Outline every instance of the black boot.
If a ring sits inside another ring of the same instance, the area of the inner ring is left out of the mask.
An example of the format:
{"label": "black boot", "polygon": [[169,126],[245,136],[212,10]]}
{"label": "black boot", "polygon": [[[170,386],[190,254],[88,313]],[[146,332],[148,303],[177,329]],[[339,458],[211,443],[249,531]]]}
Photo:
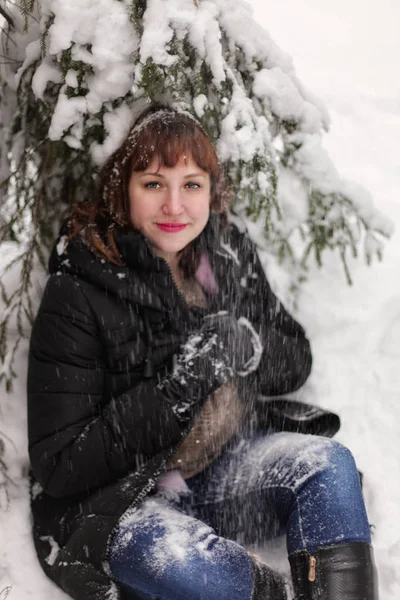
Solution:
{"label": "black boot", "polygon": [[278,572],[267,566],[257,559],[254,555],[250,555],[253,561],[254,579],[254,585],[251,600],[287,600],[287,594],[284,579]]}
{"label": "black boot", "polygon": [[378,600],[378,587],[372,547],[366,543],[346,543],[322,548],[313,554],[303,551],[294,553],[289,558],[291,569],[295,600]]}

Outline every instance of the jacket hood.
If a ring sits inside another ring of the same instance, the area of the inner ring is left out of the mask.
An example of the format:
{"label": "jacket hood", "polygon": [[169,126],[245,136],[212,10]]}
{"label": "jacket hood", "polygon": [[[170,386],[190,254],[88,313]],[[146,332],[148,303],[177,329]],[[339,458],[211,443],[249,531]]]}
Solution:
{"label": "jacket hood", "polygon": [[[80,236],[69,240],[66,225],[64,225],[52,251],[49,261],[49,274],[68,274],[85,281],[96,287],[121,298],[140,301],[144,306],[163,307],[140,278],[132,278],[129,267],[116,265],[94,254]],[[125,252],[132,256],[137,256],[137,262],[140,270],[144,269],[145,265],[150,269],[150,249],[141,235],[133,232],[129,235],[123,234],[124,238]],[[143,260],[143,266],[139,257]],[[143,259],[145,255],[147,260]]]}

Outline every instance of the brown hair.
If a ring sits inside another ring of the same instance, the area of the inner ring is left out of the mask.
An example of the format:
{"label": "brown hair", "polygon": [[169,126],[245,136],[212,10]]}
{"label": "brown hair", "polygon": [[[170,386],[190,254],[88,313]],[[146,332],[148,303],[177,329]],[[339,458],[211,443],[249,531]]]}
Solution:
{"label": "brown hair", "polygon": [[[115,239],[115,229],[135,230],[130,221],[130,211],[128,187],[132,172],[145,170],[155,157],[160,167],[174,167],[179,161],[182,155],[191,155],[195,163],[210,175],[211,191],[211,211],[219,215],[223,223],[229,203],[229,196],[224,174],[219,164],[213,143],[195,119],[170,107],[159,105],[153,105],[143,112],[136,121],[122,145],[115,151],[100,170],[97,181],[97,197],[94,201],[79,205],[74,205],[68,222],[71,239],[80,234],[95,254],[104,259],[117,264],[122,264]],[[180,265],[187,271],[188,262],[198,262],[197,245],[194,240],[182,251]]]}

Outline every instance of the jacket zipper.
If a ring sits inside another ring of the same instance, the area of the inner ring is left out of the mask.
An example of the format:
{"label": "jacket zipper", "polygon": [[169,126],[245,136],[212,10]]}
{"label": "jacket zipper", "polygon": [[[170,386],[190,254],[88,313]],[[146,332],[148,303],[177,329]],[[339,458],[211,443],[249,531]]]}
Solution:
{"label": "jacket zipper", "polygon": [[309,563],[308,580],[311,582],[315,582],[316,578],[316,564],[317,562],[315,557],[310,555],[309,558]]}
{"label": "jacket zipper", "polygon": [[187,313],[191,311],[190,310],[185,298],[185,297],[182,291],[179,287],[175,278],[172,272],[172,270],[168,262],[164,261],[166,262],[169,273],[172,283],[176,290],[178,297],[179,297],[184,309]]}
{"label": "jacket zipper", "polygon": [[[165,468],[172,456],[177,453],[191,429],[193,425],[193,420],[184,430],[181,438],[178,444],[173,448],[170,451],[159,467],[153,475],[150,481],[145,486],[135,499],[126,510],[125,512],[121,514],[109,535],[108,540],[109,541],[113,532],[117,526],[123,515],[127,510],[131,510],[137,507],[148,495],[156,486],[156,481],[161,474],[165,472]],[[177,284],[170,267],[167,261],[165,261],[167,266],[172,283],[176,290],[179,299],[185,312],[190,314],[190,310],[183,293]],[[121,598],[121,589],[118,584],[117,588],[119,596],[117,597]],[[106,558],[108,554],[108,543],[107,544],[105,554]]]}
{"label": "jacket zipper", "polygon": [[[120,516],[109,534],[104,554],[106,563],[108,560],[109,541],[115,529],[118,525],[120,520],[127,511],[136,508],[156,486],[156,479],[165,471],[165,467],[171,458],[179,449],[191,428],[193,423],[190,423],[183,432],[182,437],[178,444],[170,451],[151,479],[125,511]],[[121,600],[122,594],[122,587],[117,583],[116,585],[118,594],[117,599]]]}

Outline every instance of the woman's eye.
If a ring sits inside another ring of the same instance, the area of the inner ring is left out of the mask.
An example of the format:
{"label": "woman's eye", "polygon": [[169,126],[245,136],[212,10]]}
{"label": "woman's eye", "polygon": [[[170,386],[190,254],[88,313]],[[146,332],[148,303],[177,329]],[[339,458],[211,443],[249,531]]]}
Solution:
{"label": "woman's eye", "polygon": [[185,185],[190,189],[196,189],[200,188],[200,184],[199,184],[195,182],[189,182]]}
{"label": "woman's eye", "polygon": [[145,188],[152,189],[158,189],[160,187],[160,183],[155,181],[150,181],[152,182],[148,182],[145,184]]}

